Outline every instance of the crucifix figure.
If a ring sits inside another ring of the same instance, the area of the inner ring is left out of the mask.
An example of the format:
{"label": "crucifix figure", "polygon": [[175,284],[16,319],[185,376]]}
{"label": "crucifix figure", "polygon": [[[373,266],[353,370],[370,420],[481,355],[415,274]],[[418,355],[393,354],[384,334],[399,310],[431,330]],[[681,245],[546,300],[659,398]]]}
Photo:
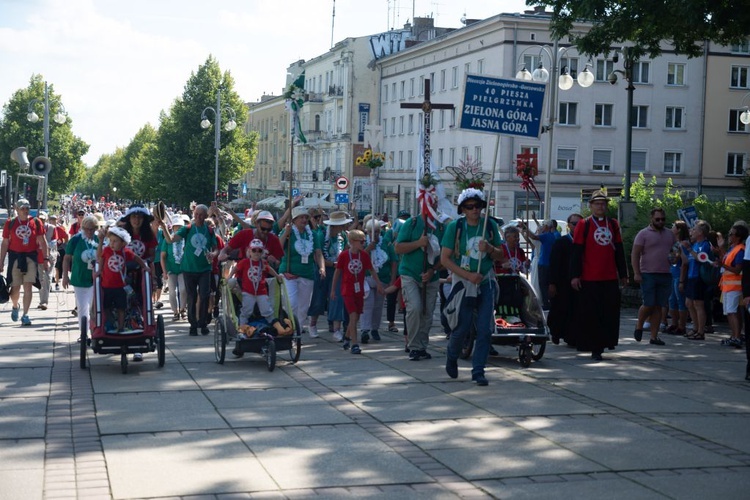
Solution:
{"label": "crucifix figure", "polygon": [[434,109],[454,109],[454,104],[442,104],[432,103],[430,99],[431,92],[430,83],[430,79],[424,79],[424,92],[425,100],[421,103],[404,103],[400,105],[401,108],[412,109],[421,109],[423,113],[423,128],[424,132],[423,155],[424,162],[423,165],[423,175],[429,174],[430,170],[430,161],[431,157],[430,142],[431,120],[431,111]]}

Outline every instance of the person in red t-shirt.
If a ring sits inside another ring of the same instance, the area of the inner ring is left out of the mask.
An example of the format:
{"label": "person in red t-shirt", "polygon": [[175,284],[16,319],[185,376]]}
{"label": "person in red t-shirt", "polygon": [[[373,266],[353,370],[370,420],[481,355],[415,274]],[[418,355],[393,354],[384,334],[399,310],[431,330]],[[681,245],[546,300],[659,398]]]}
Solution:
{"label": "person in red t-shirt", "polygon": [[32,300],[33,292],[32,286],[36,282],[38,274],[38,266],[43,266],[45,272],[49,267],[49,253],[43,225],[38,219],[29,216],[30,205],[28,201],[22,198],[16,203],[17,217],[8,220],[3,227],[2,234],[2,244],[0,248],[0,266],[8,255],[8,263],[7,274],[10,287],[10,299],[12,303],[11,318],[14,322],[19,320],[19,302],[21,286],[23,288],[23,313],[21,317],[22,326],[31,326],[31,322],[28,316],[28,311]]}
{"label": "person in red t-shirt", "polygon": [[76,213],[76,220],[71,225],[69,231],[69,236],[73,236],[79,232],[81,223],[87,212],[83,209],[78,209]]}
{"label": "person in red t-shirt", "polygon": [[121,333],[124,329],[125,314],[128,306],[127,292],[125,279],[127,262],[134,261],[143,269],[148,269],[148,264],[130,249],[125,246],[131,242],[131,237],[125,229],[117,227],[110,227],[107,233],[109,240],[109,245],[103,248],[104,233],[100,234],[97,251],[98,269],[95,273],[95,277],[101,276],[103,303],[104,310],[114,309],[117,313],[117,332]]}
{"label": "person in red t-shirt", "polygon": [[270,265],[277,269],[284,253],[278,236],[272,233],[274,219],[271,213],[266,211],[260,211],[256,217],[256,225],[254,229],[244,229],[235,234],[228,242],[225,248],[219,253],[219,262],[226,260],[230,252],[234,250],[238,250],[241,257],[245,252],[252,240],[259,239],[264,245],[267,260]]}
{"label": "person in red t-shirt", "polygon": [[274,310],[269,297],[266,277],[270,275],[279,280],[279,274],[262,258],[265,249],[263,243],[258,239],[253,239],[247,249],[245,258],[240,260],[234,268],[232,275],[238,279],[242,292],[242,307],[240,313],[240,325],[247,324],[257,302],[260,314],[270,323],[275,319]]}
{"label": "person in red t-shirt", "polygon": [[608,199],[604,191],[598,190],[593,193],[589,203],[592,215],[577,224],[574,231],[571,259],[571,288],[580,294],[577,299],[578,309],[577,317],[580,336],[576,347],[581,351],[592,351],[592,360],[601,361],[604,348],[613,349],[618,344],[620,321],[620,285],[624,286],[627,282],[627,269],[619,224],[616,220],[606,217]]}
{"label": "person in red t-shirt", "polygon": [[369,254],[364,251],[365,235],[361,230],[352,230],[348,232],[349,250],[339,254],[331,288],[331,300],[335,300],[335,293],[339,278],[341,278],[341,295],[344,301],[344,305],[349,315],[349,323],[347,329],[347,336],[343,348],[348,349],[351,342],[351,354],[361,354],[361,348],[357,342],[358,320],[363,311],[364,305],[364,296],[365,272],[369,272],[377,285],[377,293],[384,294],[384,288],[373,268]]}

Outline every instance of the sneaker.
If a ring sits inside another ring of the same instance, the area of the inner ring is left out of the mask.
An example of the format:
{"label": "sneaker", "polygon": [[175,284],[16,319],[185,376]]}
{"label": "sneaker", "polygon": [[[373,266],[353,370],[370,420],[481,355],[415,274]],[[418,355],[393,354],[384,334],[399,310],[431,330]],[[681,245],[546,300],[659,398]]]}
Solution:
{"label": "sneaker", "polygon": [[421,359],[425,359],[427,360],[432,359],[432,357],[425,349],[419,351],[419,355]]}
{"label": "sneaker", "polygon": [[649,343],[652,345],[658,345],[662,346],[666,344],[664,343],[666,342],[662,341],[658,336],[655,338],[650,339]]}
{"label": "sneaker", "polygon": [[478,374],[472,376],[472,380],[479,386],[486,386],[488,385],[488,381],[485,376],[484,374]]}
{"label": "sneaker", "polygon": [[157,309],[161,309],[163,307],[163,303],[161,301],[157,301],[154,306]]}
{"label": "sneaker", "polygon": [[733,338],[729,340],[729,345],[736,348],[740,348],[742,347],[742,343],[741,339],[737,338]]}
{"label": "sneaker", "polygon": [[37,308],[41,310],[45,310],[47,309],[47,305],[45,304],[39,304]]}
{"label": "sneaker", "polygon": [[350,343],[350,339],[346,338],[343,343],[342,347],[344,350],[348,350],[349,349],[351,344]]}
{"label": "sneaker", "polygon": [[409,361],[418,361],[421,359],[420,352],[419,350],[410,350],[408,357]]}
{"label": "sneaker", "polygon": [[29,315],[23,315],[21,318],[21,322],[22,326],[31,326],[32,324],[30,318],[27,316]]}
{"label": "sneaker", "polygon": [[[634,332],[634,338],[637,342],[641,342],[643,334],[643,329],[635,329]],[[644,327],[645,329],[645,325],[644,323]]]}
{"label": "sneaker", "polygon": [[18,307],[14,307],[11,311],[11,318],[13,322],[18,321],[19,317],[19,312],[20,308]]}
{"label": "sneaker", "polygon": [[381,338],[378,331],[376,330],[372,330],[370,333],[374,341],[380,341],[381,339]]}
{"label": "sneaker", "polygon": [[361,332],[361,340],[362,344],[368,344],[370,338],[369,331],[366,330]]}
{"label": "sneaker", "polygon": [[399,330],[398,329],[395,325],[389,325],[388,330],[390,332],[394,333],[398,333]]}
{"label": "sneaker", "polygon": [[192,336],[197,336],[198,334],[197,327],[191,326],[189,329],[189,335]]}
{"label": "sneaker", "polygon": [[339,329],[340,330],[336,330],[333,334],[333,339],[338,342],[342,342],[344,338],[343,332]]}
{"label": "sneaker", "polygon": [[180,313],[178,312],[173,314],[173,321],[179,321],[180,319]]}
{"label": "sneaker", "polygon": [[722,339],[720,343],[720,345],[725,346],[729,346],[733,345],[732,343],[733,339],[731,336],[730,338]]}
{"label": "sneaker", "polygon": [[361,354],[361,352],[362,352],[360,347],[358,344],[354,344],[351,348],[351,354]]}
{"label": "sneaker", "polygon": [[445,369],[450,378],[455,379],[458,377],[458,364],[456,359],[446,358],[446,364]]}
{"label": "sneaker", "polygon": [[316,325],[310,325],[308,329],[308,333],[311,339],[312,338],[318,338],[319,336]]}
{"label": "sneaker", "polygon": [[60,287],[59,289],[59,285],[57,282],[55,285],[55,290],[58,291],[59,291]]}
{"label": "sneaker", "polygon": [[142,362],[143,360],[143,354],[141,353],[134,353],[132,361],[135,362]]}

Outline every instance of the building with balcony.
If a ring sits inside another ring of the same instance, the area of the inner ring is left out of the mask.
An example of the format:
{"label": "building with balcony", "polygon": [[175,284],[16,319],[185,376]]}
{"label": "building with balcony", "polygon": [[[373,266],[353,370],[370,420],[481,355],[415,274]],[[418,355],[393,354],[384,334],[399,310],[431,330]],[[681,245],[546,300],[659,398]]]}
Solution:
{"label": "building with balcony", "polygon": [[247,187],[246,198],[256,201],[273,195],[283,189],[282,178],[285,172],[289,172],[290,140],[289,134],[290,122],[289,115],[285,106],[285,100],[282,96],[264,95],[259,102],[247,104],[249,111],[249,116],[245,128],[246,133],[253,131],[258,133],[258,152],[255,167],[243,177],[243,181]]}

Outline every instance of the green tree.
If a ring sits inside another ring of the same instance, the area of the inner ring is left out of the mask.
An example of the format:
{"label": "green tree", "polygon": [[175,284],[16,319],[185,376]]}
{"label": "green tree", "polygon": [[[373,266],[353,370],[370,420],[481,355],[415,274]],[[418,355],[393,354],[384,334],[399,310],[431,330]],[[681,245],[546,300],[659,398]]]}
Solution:
{"label": "green tree", "polygon": [[[3,108],[3,115],[0,119],[0,156],[3,160],[4,167],[14,178],[19,171],[19,165],[9,160],[10,153],[19,146],[27,147],[30,162],[35,157],[44,155],[44,128],[42,122],[32,123],[27,120],[29,104],[34,100],[38,101],[34,107],[35,112],[42,118],[44,95],[44,81],[42,75],[33,75],[27,88],[17,90]],[[49,175],[49,189],[52,193],[48,198],[55,199],[52,195],[67,192],[85,177],[85,168],[82,158],[89,150],[89,145],[72,133],[72,120],[69,116],[65,123],[59,124],[50,119],[50,130],[49,155],[52,165]],[[58,112],[62,98],[55,94],[53,86],[49,85],[50,118]]]}
{"label": "green tree", "polygon": [[[192,200],[204,203],[214,199],[214,139],[215,115],[208,110],[207,115],[213,124],[205,131],[200,125],[202,113],[207,106],[216,107],[217,92],[221,89],[222,108],[232,108],[236,114],[235,119],[238,124],[246,123],[248,113],[241,99],[234,90],[234,81],[229,71],[222,74],[218,62],[210,55],[205,63],[192,73],[181,97],[175,101],[168,114],[162,114],[157,140],[158,164],[151,162],[143,168],[151,168],[151,185],[160,197],[186,206]],[[247,135],[240,126],[231,131],[222,130],[219,163],[219,189],[226,189],[227,184],[248,172],[254,163],[257,149],[256,134]],[[228,116],[222,110],[222,127],[228,120]]]}
{"label": "green tree", "polygon": [[[625,2],[618,0],[527,0],[527,6],[544,6],[552,9],[551,30],[558,39],[568,36],[581,52],[590,56],[609,53],[612,47],[627,41],[635,45],[631,54],[636,60],[647,53],[652,58],[662,53],[662,42],[667,42],[678,53],[694,57],[702,55],[704,41],[711,41],[724,45],[739,43],[747,39],[750,22],[750,11],[746,0],[725,0],[712,2],[703,0],[632,0]],[[588,33],[576,34],[574,25],[589,21],[593,25]]]}

